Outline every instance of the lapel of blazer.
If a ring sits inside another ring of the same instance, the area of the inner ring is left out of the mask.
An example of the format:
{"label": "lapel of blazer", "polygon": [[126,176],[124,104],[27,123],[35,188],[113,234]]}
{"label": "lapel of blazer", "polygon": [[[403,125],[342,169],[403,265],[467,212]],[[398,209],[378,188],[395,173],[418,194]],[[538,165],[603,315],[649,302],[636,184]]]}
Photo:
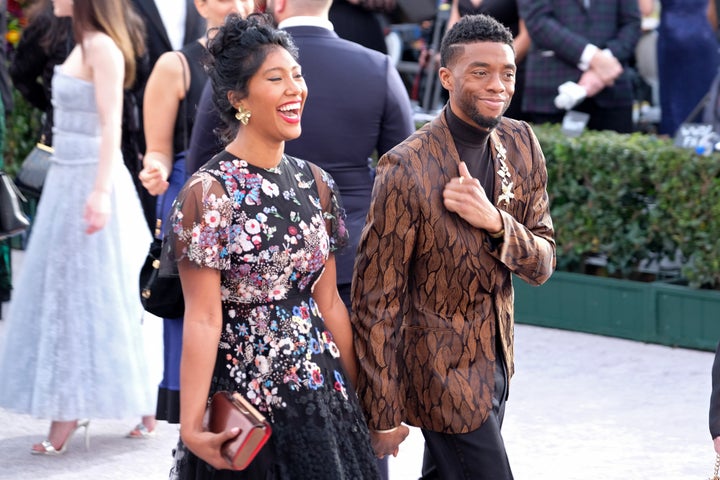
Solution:
{"label": "lapel of blazer", "polygon": [[449,106],[445,106],[441,112],[431,121],[431,125],[435,131],[433,134],[435,140],[441,151],[445,148],[450,155],[450,158],[444,162],[442,160],[447,157],[443,155],[438,158],[442,172],[450,179],[450,178],[459,176],[459,168],[460,158],[452,136],[449,129],[446,119],[446,110]]}
{"label": "lapel of blazer", "polygon": [[[172,50],[172,46],[163,23],[159,12],[155,4],[154,0],[138,0],[135,2],[139,9],[143,11],[146,19],[154,28],[158,34],[160,39],[165,45],[168,50]],[[194,9],[194,4],[192,8]]]}

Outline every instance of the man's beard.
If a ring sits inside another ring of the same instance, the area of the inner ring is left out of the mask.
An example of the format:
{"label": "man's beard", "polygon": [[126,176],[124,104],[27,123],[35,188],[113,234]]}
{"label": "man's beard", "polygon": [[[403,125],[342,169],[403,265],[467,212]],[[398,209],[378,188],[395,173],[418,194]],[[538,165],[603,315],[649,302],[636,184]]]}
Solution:
{"label": "man's beard", "polygon": [[510,104],[506,104],[501,115],[495,117],[491,117],[483,115],[478,111],[474,98],[463,97],[460,106],[468,117],[481,128],[491,130],[498,126],[501,121],[502,116]]}
{"label": "man's beard", "polygon": [[501,121],[502,115],[497,117],[491,117],[482,115],[474,108],[473,111],[467,113],[471,113],[470,117],[476,124],[482,128],[489,130],[493,129],[498,126]]}

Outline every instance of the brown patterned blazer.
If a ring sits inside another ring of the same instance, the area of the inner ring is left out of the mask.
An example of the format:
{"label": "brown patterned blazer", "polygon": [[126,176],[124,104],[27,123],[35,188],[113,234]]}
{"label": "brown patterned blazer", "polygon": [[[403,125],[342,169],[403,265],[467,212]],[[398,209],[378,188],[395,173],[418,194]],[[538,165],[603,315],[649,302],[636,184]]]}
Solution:
{"label": "brown patterned blazer", "polygon": [[[472,226],[443,206],[442,190],[452,177],[458,177],[459,158],[443,112],[381,158],[378,165],[370,210],[364,227],[355,264],[352,323],[360,367],[357,390],[371,429],[384,430],[405,423],[434,431],[465,434],[482,426],[492,408],[494,356],[493,340],[498,333],[509,375],[513,374],[513,300],[512,273],[536,286],[547,280],[555,268],[555,245],[546,189],[547,177],[545,160],[533,131],[526,123],[505,118],[490,136],[496,172],[507,171],[510,177],[497,176],[492,197],[500,210],[505,232],[502,241],[493,241],[485,231]],[[515,196],[503,202],[502,185]]]}

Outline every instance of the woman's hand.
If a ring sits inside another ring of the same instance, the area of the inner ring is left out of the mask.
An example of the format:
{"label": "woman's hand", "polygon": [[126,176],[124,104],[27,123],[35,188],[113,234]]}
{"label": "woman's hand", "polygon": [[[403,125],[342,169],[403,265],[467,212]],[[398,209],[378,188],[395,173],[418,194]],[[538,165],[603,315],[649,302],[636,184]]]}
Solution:
{"label": "woman's hand", "polygon": [[166,166],[162,161],[154,159],[146,160],[144,163],[144,168],[139,172],[138,176],[144,188],[152,195],[161,195],[168,189],[169,185],[168,178],[170,173]]}
{"label": "woman's hand", "polygon": [[106,191],[98,190],[93,190],[86,201],[83,217],[86,223],[86,233],[91,234],[95,233],[103,228],[106,224],[111,212],[110,194]]}
{"label": "woman's hand", "polygon": [[199,431],[185,429],[181,427],[181,437],[184,444],[197,456],[212,466],[216,469],[232,469],[231,465],[224,457],[221,452],[222,445],[227,441],[237,436],[240,430],[236,427],[226,432],[215,434],[207,431],[197,430]]}

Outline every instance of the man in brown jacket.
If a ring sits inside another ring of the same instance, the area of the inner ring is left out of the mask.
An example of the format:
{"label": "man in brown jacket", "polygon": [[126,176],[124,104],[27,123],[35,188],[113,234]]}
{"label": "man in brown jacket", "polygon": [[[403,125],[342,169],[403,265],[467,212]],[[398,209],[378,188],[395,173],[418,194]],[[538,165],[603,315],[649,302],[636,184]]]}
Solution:
{"label": "man in brown jacket", "polygon": [[355,343],[360,367],[357,390],[367,417],[376,455],[395,454],[409,430],[402,422],[422,428],[426,444],[422,478],[511,480],[512,475],[500,432],[508,381],[513,373],[513,274],[535,286],[547,281],[555,267],[555,245],[546,189],[547,176],[544,157],[531,129],[526,123],[502,117],[513,96],[515,67],[512,34],[488,15],[464,16],[442,39],[440,80],[449,93],[449,103],[437,117],[379,159],[371,206],[362,235],[355,266],[352,315]]}

